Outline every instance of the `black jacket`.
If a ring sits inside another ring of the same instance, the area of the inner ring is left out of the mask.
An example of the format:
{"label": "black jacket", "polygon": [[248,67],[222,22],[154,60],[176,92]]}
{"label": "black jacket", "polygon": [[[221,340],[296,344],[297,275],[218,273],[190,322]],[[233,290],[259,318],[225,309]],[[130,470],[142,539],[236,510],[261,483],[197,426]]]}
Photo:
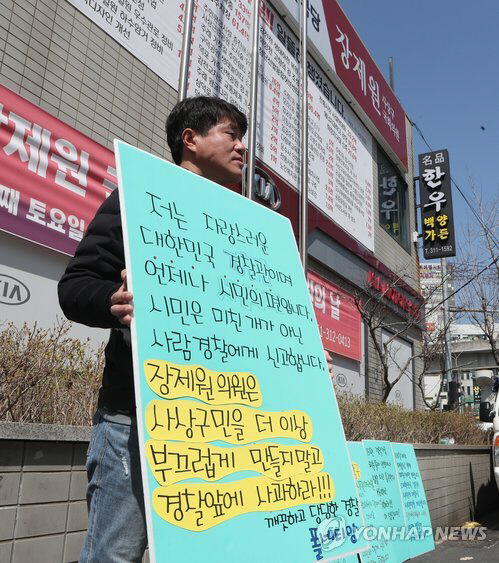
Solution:
{"label": "black jacket", "polygon": [[93,327],[111,328],[110,338],[105,350],[105,365],[99,397],[98,406],[113,411],[135,414],[135,407],[130,332],[129,327],[124,327],[110,311],[110,296],[121,286],[121,272],[125,267],[122,230],[118,194],[116,189],[101,206],[94,217],[58,285],[59,303],[68,319]]}

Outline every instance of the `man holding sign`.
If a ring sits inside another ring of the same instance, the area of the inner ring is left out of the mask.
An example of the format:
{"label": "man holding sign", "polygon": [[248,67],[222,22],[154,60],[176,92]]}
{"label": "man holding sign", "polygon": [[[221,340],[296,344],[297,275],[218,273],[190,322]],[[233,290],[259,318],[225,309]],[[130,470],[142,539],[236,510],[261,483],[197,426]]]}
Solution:
{"label": "man holding sign", "polygon": [[[118,191],[114,190],[97,212],[59,284],[59,301],[68,319],[91,326],[112,329],[105,353],[106,360],[92,437],[87,456],[88,487],[87,500],[89,515],[87,533],[80,557],[80,562],[123,561],[141,561],[147,542],[135,407],[130,331],[129,327],[133,313],[133,295],[127,290],[125,264]],[[233,105],[220,99],[201,96],[184,100],[174,107],[166,123],[167,139],[173,159],[180,166],[221,185],[241,181],[244,147],[242,140],[247,128],[247,118]]]}

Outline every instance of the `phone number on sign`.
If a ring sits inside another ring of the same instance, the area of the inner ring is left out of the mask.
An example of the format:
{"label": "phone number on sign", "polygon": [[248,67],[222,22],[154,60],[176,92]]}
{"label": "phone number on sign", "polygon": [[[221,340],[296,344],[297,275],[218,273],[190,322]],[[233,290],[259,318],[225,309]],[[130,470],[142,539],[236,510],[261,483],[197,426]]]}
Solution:
{"label": "phone number on sign", "polygon": [[319,327],[321,338],[324,338],[329,341],[349,349],[351,346],[351,341],[350,337],[341,333],[335,331],[326,327],[324,328],[321,326]]}
{"label": "phone number on sign", "polygon": [[440,252],[453,252],[455,248],[451,245],[447,245],[445,246],[436,247],[428,248],[424,248],[424,250],[425,254],[434,254]]}

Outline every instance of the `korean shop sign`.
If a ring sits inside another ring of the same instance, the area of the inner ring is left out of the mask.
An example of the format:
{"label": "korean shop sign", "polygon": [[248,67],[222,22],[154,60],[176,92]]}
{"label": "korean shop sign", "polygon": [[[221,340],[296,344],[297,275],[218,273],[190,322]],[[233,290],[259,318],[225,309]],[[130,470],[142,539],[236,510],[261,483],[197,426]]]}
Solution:
{"label": "korean shop sign", "polygon": [[0,229],[55,250],[72,255],[86,228],[100,205],[116,185],[114,157],[112,152],[8,89],[0,85]]}
{"label": "korean shop sign", "polygon": [[308,270],[307,275],[307,283],[311,300],[314,310],[324,348],[337,354],[359,361],[361,360],[361,317],[353,297],[327,280]]}
{"label": "korean shop sign", "polygon": [[424,259],[456,256],[451,189],[451,183],[448,150],[441,150],[419,155],[420,195],[422,219],[422,228]]}

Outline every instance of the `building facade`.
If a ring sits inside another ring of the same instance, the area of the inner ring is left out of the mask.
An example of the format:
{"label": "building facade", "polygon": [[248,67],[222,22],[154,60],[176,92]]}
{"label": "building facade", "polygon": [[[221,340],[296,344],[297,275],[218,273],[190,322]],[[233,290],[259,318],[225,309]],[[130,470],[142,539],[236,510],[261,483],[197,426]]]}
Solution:
{"label": "building facade", "polygon": [[[180,49],[183,28],[182,3],[168,0],[29,0],[21,1],[1,0],[3,18],[0,22],[0,143],[6,165],[0,171],[0,277],[8,297],[0,303],[1,319],[50,326],[60,314],[55,291],[56,283],[98,203],[114,188],[112,145],[114,137],[166,159],[171,159],[164,129],[166,117],[177,100]],[[406,408],[421,408],[421,326],[418,251],[415,242],[416,221],[411,123],[336,1],[309,3],[309,166],[308,283],[325,347],[332,359],[335,389],[380,400],[384,392],[383,366],[376,348],[389,341],[389,380],[399,379],[387,399]],[[260,5],[259,102],[256,151],[260,183],[259,201],[290,218],[298,238],[300,148],[299,143],[299,31],[296,2],[278,0]],[[230,2],[223,10],[217,2],[205,0],[195,10],[188,94],[217,94],[248,110],[252,2]],[[101,341],[106,333],[74,326],[74,335]],[[376,304],[377,328],[370,332],[366,303]]]}

